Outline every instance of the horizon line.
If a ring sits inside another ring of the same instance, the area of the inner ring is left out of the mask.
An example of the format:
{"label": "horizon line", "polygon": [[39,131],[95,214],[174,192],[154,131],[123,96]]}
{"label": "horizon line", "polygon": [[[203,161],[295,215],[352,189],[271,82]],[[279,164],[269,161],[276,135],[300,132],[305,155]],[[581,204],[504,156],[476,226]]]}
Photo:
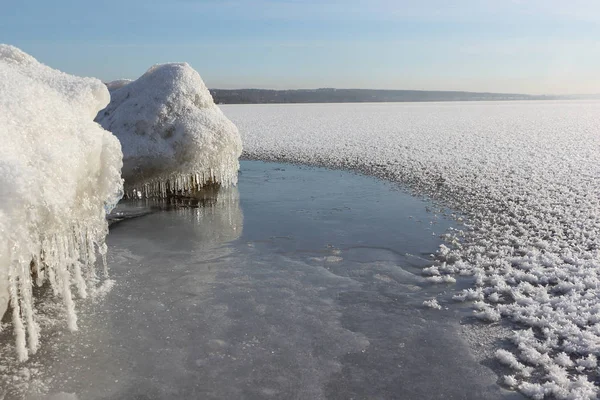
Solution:
{"label": "horizon line", "polygon": [[428,92],[451,93],[481,94],[504,95],[538,97],[600,97],[600,93],[590,93],[586,94],[582,93],[576,94],[561,94],[553,93],[535,94],[511,92],[476,91],[462,90],[440,90],[418,89],[384,89],[362,88],[350,88],[328,87],[306,88],[299,88],[277,89],[253,87],[223,88],[216,87],[210,88],[206,87],[210,90],[221,90],[225,91],[246,90],[252,90],[273,91],[277,92],[286,91],[306,91],[329,90],[345,90],[368,91],[410,92]]}

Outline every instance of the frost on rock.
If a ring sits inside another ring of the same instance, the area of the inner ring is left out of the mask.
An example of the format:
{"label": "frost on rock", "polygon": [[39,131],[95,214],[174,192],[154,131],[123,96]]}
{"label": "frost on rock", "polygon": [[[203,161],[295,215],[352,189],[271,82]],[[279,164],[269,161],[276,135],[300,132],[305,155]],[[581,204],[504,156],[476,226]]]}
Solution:
{"label": "frost on rock", "polygon": [[117,139],[93,121],[94,116],[109,102],[109,92],[99,80],[72,76],[47,67],[17,48],[7,45],[0,45],[0,194],[0,316],[4,313],[9,299],[12,307],[12,323],[16,338],[16,346],[19,357],[22,361],[37,350],[39,339],[39,331],[32,296],[32,286],[50,282],[54,295],[61,298],[67,310],[68,325],[71,330],[77,329],[72,288],[76,287],[76,296],[85,297],[99,281],[95,269],[96,253],[106,254],[104,239],[107,232],[105,213],[116,204],[122,194],[122,181],[120,174],[122,163],[121,147]]}
{"label": "frost on rock", "polygon": [[461,213],[456,219],[464,225],[444,235],[447,243],[437,252],[435,266],[424,271],[430,281],[438,283],[447,275],[469,275],[474,277],[474,287],[457,294],[455,300],[474,302],[476,317],[492,322],[511,320],[517,330],[510,351],[514,359],[503,353],[498,354],[503,361],[516,367],[516,377],[509,380],[511,386],[532,397],[551,396],[558,398],[596,398],[600,392],[600,373],[596,359],[600,353],[600,101],[536,102],[532,101],[419,104],[335,104],[270,106],[224,106],[224,112],[241,128],[245,157],[349,169],[408,185],[411,189]]}
{"label": "frost on rock", "polygon": [[186,63],[173,63],[152,66],[141,78],[131,82],[122,80],[107,84],[111,92],[111,104],[97,115],[97,121],[106,129],[114,133],[121,142],[124,156],[123,177],[125,181],[126,194],[130,197],[147,197],[188,196],[206,185],[215,184],[225,187],[236,184],[239,165],[238,159],[241,153],[241,141],[238,130],[216,105],[198,73]]}

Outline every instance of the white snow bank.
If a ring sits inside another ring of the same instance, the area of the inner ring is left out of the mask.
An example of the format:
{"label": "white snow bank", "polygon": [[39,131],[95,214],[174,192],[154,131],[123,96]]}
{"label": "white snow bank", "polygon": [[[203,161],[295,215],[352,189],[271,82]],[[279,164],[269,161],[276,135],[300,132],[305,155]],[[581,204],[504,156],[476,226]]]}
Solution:
{"label": "white snow bank", "polygon": [[595,361],[600,351],[600,101],[547,101],[543,102],[505,102],[374,104],[264,105],[224,106],[223,110],[241,129],[246,157],[351,169],[406,184],[421,194],[427,194],[462,213],[466,228],[445,234],[448,244],[440,248],[436,268],[424,271],[436,279],[452,274],[474,275],[476,287],[454,297],[459,300],[475,301],[476,315],[487,320],[509,319],[518,323],[520,334],[513,337],[515,365],[525,365],[510,383],[529,396],[553,395],[559,398],[595,398],[599,392],[600,373]]}
{"label": "white snow bank", "polygon": [[127,195],[134,197],[165,197],[171,194],[185,195],[209,183],[217,183],[223,186],[236,185],[239,166],[238,159],[241,153],[241,141],[238,130],[216,105],[198,73],[185,62],[152,66],[141,78],[129,83],[122,80],[108,84],[111,89],[111,104],[97,115],[97,121],[106,129],[114,133],[121,141],[124,157],[123,175]]}
{"label": "white snow bank", "polygon": [[22,360],[37,349],[39,336],[32,296],[33,279],[39,285],[47,281],[51,284],[54,294],[62,299],[67,309],[69,329],[77,329],[71,286],[76,286],[79,297],[85,297],[90,285],[95,285],[97,280],[95,271],[96,249],[103,255],[106,250],[104,239],[107,232],[105,212],[116,204],[122,192],[122,181],[120,175],[122,156],[120,145],[116,138],[93,121],[94,116],[109,102],[109,92],[99,80],[72,76],[47,67],[17,48],[7,45],[0,45],[0,197],[0,316],[4,313],[9,297],[11,302],[13,327],[16,337],[18,356]]}

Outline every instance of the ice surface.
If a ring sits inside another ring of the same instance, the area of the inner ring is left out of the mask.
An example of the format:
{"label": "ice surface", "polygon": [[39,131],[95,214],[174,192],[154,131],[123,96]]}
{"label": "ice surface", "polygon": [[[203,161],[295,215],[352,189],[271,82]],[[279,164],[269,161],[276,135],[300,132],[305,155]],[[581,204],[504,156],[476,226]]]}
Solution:
{"label": "ice surface", "polygon": [[117,139],[93,121],[94,116],[109,102],[109,92],[99,80],[72,76],[47,67],[17,48],[0,44],[0,189],[0,299],[0,317],[4,312],[9,298],[12,306],[12,320],[19,358],[26,359],[29,352],[35,353],[38,346],[39,335],[32,295],[32,285],[49,282],[56,296],[61,298],[67,310],[68,326],[73,330],[77,329],[71,286],[77,287],[77,296],[84,297],[97,280],[95,269],[96,250],[105,255],[104,237],[108,231],[104,213],[116,204],[122,191],[120,172],[122,161],[121,147]]}
{"label": "ice surface", "polygon": [[[600,101],[559,101],[554,102],[451,103],[429,104],[349,104],[224,106],[223,110],[241,130],[246,157],[255,159],[276,160],[351,169],[405,184],[419,193],[429,195],[462,213],[457,219],[464,222],[464,229],[448,232],[445,236],[448,243],[438,251],[435,277],[457,274],[473,275],[476,286],[456,296],[459,300],[474,301],[475,314],[486,321],[507,320],[518,323],[510,351],[518,363],[509,363],[516,368],[508,382],[529,396],[551,395],[561,398],[595,398],[598,393],[598,369],[589,357],[600,353],[600,131]],[[505,353],[500,353],[502,360],[509,361]]]}
{"label": "ice surface", "polygon": [[186,63],[172,63],[152,66],[142,77],[130,83],[124,80],[108,83],[111,93],[111,104],[97,115],[97,121],[106,129],[114,133],[121,141],[124,157],[123,175],[127,194],[131,197],[165,197],[171,194],[186,195],[211,182],[226,186],[237,183],[238,159],[241,152],[241,141],[237,128],[217,107],[198,73]]}
{"label": "ice surface", "polygon": [[[40,381],[48,393],[74,393],[81,399],[385,399],[521,399],[497,386],[494,373],[474,359],[465,341],[456,333],[460,326],[454,314],[424,308],[422,303],[448,288],[426,284],[418,271],[430,262],[405,255],[432,251],[443,241],[430,233],[432,228],[444,230],[452,222],[425,212],[422,201],[375,179],[344,172],[259,162],[241,162],[238,202],[236,192],[219,191],[220,198],[204,207],[159,211],[115,225],[108,237],[110,266],[116,285],[102,302],[81,302],[80,324],[83,335],[54,335],[51,346],[44,346],[35,358],[27,363],[32,375],[25,393],[36,392]],[[0,388],[8,389],[7,399],[17,390],[10,364],[0,357]],[[453,311],[464,307],[446,298],[439,302]]]}

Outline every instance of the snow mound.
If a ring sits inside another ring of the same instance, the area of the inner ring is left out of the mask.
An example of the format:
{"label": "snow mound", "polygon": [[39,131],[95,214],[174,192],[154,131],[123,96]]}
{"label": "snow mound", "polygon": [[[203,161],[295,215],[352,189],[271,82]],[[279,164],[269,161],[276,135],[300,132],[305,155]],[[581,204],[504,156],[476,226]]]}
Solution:
{"label": "snow mound", "polygon": [[499,358],[516,371],[506,383],[531,397],[552,396],[559,398],[596,398],[600,392],[600,373],[596,359],[600,352],[600,101],[505,102],[373,104],[335,104],[268,106],[224,106],[224,111],[239,126],[243,138],[246,158],[292,162],[354,170],[404,184],[461,213],[455,217],[465,225],[446,234],[447,245],[440,247],[435,267],[423,272],[436,281],[455,274],[474,276],[475,286],[455,296],[456,300],[473,301],[475,316],[494,323],[502,319],[515,322],[513,358],[501,351]]}
{"label": "snow mound", "polygon": [[208,184],[218,184],[225,187],[237,184],[238,160],[241,153],[241,141],[238,130],[216,105],[198,73],[186,63],[173,63],[152,66],[143,76],[132,82],[117,81],[109,84],[112,100],[108,107],[98,114],[97,121],[106,129],[114,133],[121,141],[124,157],[123,175],[127,195],[133,197],[166,197],[170,195],[187,195]]}
{"label": "snow mound", "polygon": [[99,281],[95,270],[96,250],[103,256],[107,250],[104,239],[108,229],[104,214],[118,202],[122,192],[122,181],[120,175],[122,156],[120,144],[116,138],[93,121],[94,116],[109,102],[109,92],[99,80],[72,76],[47,67],[17,48],[0,44],[0,189],[0,314],[4,314],[9,299],[12,306],[12,319],[18,355],[21,360],[27,359],[29,352],[35,353],[39,342],[39,331],[32,299],[32,285],[49,282],[55,295],[61,298],[67,310],[68,325],[71,330],[77,330],[72,287],[76,287],[79,297],[85,297]]}

